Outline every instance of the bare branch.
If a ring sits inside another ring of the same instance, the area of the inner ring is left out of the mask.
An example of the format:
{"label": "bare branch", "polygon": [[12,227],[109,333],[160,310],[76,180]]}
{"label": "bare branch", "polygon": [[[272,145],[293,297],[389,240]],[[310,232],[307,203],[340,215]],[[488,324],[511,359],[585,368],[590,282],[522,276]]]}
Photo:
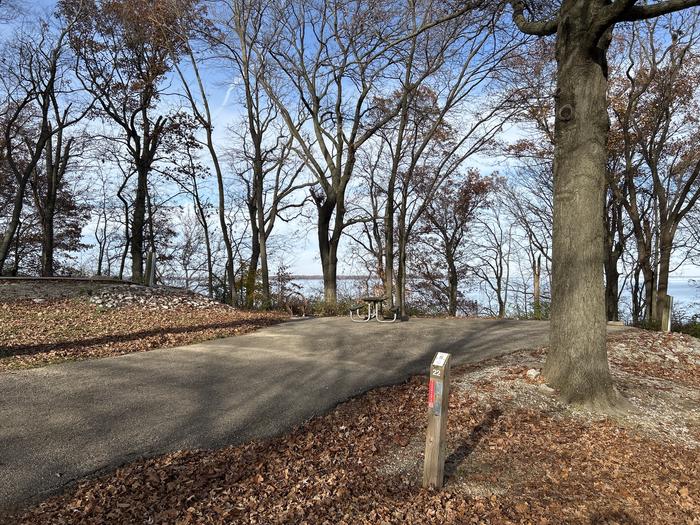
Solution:
{"label": "bare branch", "polygon": [[556,33],[558,25],[558,21],[556,18],[544,21],[533,21],[527,20],[524,13],[526,8],[526,3],[522,0],[509,0],[513,10],[513,20],[516,25],[523,33],[539,36],[548,36]]}
{"label": "bare branch", "polygon": [[604,9],[602,18],[604,27],[608,27],[618,21],[623,14],[633,7],[638,0],[616,0]]}
{"label": "bare branch", "polygon": [[692,7],[700,5],[700,0],[667,0],[662,2],[641,6],[631,6],[621,14],[617,21],[638,21],[653,18]]}

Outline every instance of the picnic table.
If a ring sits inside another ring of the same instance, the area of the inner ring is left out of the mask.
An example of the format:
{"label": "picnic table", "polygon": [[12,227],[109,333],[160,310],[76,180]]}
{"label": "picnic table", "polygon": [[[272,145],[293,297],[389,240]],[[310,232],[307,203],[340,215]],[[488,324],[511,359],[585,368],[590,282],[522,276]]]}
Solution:
{"label": "picnic table", "polygon": [[[368,296],[360,298],[361,303],[351,306],[350,311],[350,317],[353,322],[368,322],[373,319],[379,322],[392,323],[397,320],[398,308],[393,308],[389,310],[393,314],[393,318],[389,319],[385,319],[383,316],[383,303],[388,300],[387,297],[373,296]],[[366,315],[360,314],[360,311],[366,307],[367,311]]]}

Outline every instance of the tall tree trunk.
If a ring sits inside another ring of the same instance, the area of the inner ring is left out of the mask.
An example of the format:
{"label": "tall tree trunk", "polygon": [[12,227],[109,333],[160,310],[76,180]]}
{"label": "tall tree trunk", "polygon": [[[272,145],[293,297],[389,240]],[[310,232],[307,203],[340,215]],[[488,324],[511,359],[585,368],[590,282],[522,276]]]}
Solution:
{"label": "tall tree trunk", "polygon": [[124,215],[125,234],[124,245],[120,259],[120,263],[118,275],[119,279],[123,281],[126,260],[131,242],[131,233],[129,211],[129,206],[128,202],[122,193],[125,188],[129,178],[125,178],[117,192],[117,196],[122,203]]}
{"label": "tall tree trunk", "polygon": [[58,193],[61,188],[71,154],[73,139],[69,139],[64,146],[63,139],[63,127],[59,126],[55,134],[48,137],[45,147],[46,192],[42,199],[38,184],[34,191],[36,206],[39,211],[42,227],[42,250],[41,259],[42,265],[41,272],[42,276],[49,277],[54,275],[55,225],[56,206]]}
{"label": "tall tree trunk", "polygon": [[[213,139],[213,124],[207,94],[194,53],[188,44],[186,49],[197,84],[204,112],[200,111],[180,69],[175,65],[176,70],[182,79],[187,91],[187,97],[190,101],[193,112],[206,133],[206,145],[209,152],[216,176],[217,188],[219,226],[221,230],[226,253],[225,277],[223,281],[223,302],[233,305],[234,301],[234,292],[235,276],[233,258],[233,248],[226,221],[225,204],[225,193],[223,175]],[[227,288],[227,280],[229,284]]]}
{"label": "tall tree trunk", "polygon": [[605,237],[605,263],[604,267],[605,275],[605,293],[606,315],[607,321],[619,321],[619,279],[620,273],[618,269],[618,262],[622,254],[623,250],[622,246],[619,242],[615,244],[615,238],[616,230],[607,229]]}
{"label": "tall tree trunk", "polygon": [[606,206],[605,256],[605,282],[606,316],[607,321],[619,321],[619,276],[618,263],[625,249],[625,240],[623,217],[623,205],[615,194],[615,190],[611,187],[608,196],[608,202]]}
{"label": "tall tree trunk", "polygon": [[397,280],[397,286],[396,293],[399,313],[402,320],[407,319],[406,291],[407,279],[407,253],[406,246],[408,241],[407,236],[407,200],[408,196],[405,184],[402,190],[402,199],[399,208],[397,234],[398,232],[398,257]]}
{"label": "tall tree trunk", "polygon": [[638,324],[642,320],[643,314],[643,305],[641,300],[643,288],[640,282],[641,267],[638,264],[633,271],[632,284],[632,321],[634,325]]}
{"label": "tall tree trunk", "polygon": [[651,245],[653,236],[651,224],[646,218],[641,217],[639,209],[636,203],[636,193],[630,183],[630,197],[629,202],[626,206],[627,213],[632,223],[632,229],[636,243],[637,254],[636,271],[638,276],[640,271],[644,278],[644,287],[643,285],[644,299],[643,304],[639,304],[637,311],[637,322],[642,321],[642,313],[646,321],[651,321],[653,309],[652,304],[654,285],[654,271],[651,264],[651,255],[652,249]]}
{"label": "tall tree trunk", "polygon": [[[103,274],[102,270],[105,256],[107,242],[106,227],[105,225],[105,233],[103,237],[99,237],[96,233],[96,239],[98,243],[98,256],[96,272],[96,276],[102,276]],[[98,223],[98,229],[100,226]]]}
{"label": "tall tree trunk", "polygon": [[262,303],[263,308],[269,308],[272,303],[270,292],[270,269],[267,263],[267,239],[272,231],[272,226],[274,223],[274,216],[271,220],[269,229],[265,223],[265,210],[263,206],[262,191],[258,200],[258,232],[260,248],[260,271]]}
{"label": "tall tree trunk", "polygon": [[400,317],[404,321],[407,317],[406,291],[407,283],[407,253],[406,246],[405,229],[402,224],[400,224],[398,234],[398,258],[397,285],[396,294]]}
{"label": "tall tree trunk", "polygon": [[608,118],[606,97],[607,85],[607,66],[606,55],[611,36],[610,31],[591,46],[589,31],[591,10],[587,0],[573,0],[563,4],[558,28],[556,54],[558,68],[556,105],[554,183],[552,306],[550,346],[543,372],[549,384],[558,389],[565,401],[605,410],[615,405],[618,400],[614,390],[607,357],[605,298],[603,279],[604,207],[605,203]]}
{"label": "tall tree trunk", "polygon": [[52,277],[54,274],[54,252],[55,244],[54,221],[54,210],[52,205],[45,210],[46,216],[42,222],[42,247],[41,260],[42,266],[41,273],[43,277]]}
{"label": "tall tree trunk", "polygon": [[201,218],[204,235],[206,253],[207,263],[207,290],[209,298],[213,298],[214,293],[213,278],[213,264],[211,242],[209,227],[205,215],[201,211]]}
{"label": "tall tree trunk", "polygon": [[672,250],[673,238],[673,234],[666,230],[661,232],[659,236],[659,261],[656,294],[656,306],[657,320],[661,320],[666,304],[666,299],[668,295],[668,288]]}
{"label": "tall tree trunk", "polygon": [[535,319],[543,319],[543,314],[541,304],[541,253],[533,262],[533,310]]}
{"label": "tall tree trunk", "polygon": [[395,181],[392,176],[389,182],[385,207],[385,215],[384,219],[385,227],[385,269],[384,282],[385,294],[388,301],[388,305],[390,309],[394,307],[394,201]]}
{"label": "tall tree trunk", "polygon": [[648,322],[654,321],[654,313],[655,307],[654,303],[655,291],[655,273],[648,260],[646,260],[644,264],[641,265],[644,281],[644,319]]}
{"label": "tall tree trunk", "polygon": [[213,278],[213,264],[210,232],[206,214],[200,198],[196,176],[193,179],[193,200],[195,207],[197,217],[203,229],[206,253],[207,265],[207,290],[209,298],[213,298],[214,293]]}
{"label": "tall tree trunk", "polygon": [[619,272],[617,267],[618,257],[613,253],[609,253],[605,265],[605,291],[606,317],[607,321],[618,321],[619,319]]}
{"label": "tall tree trunk", "polygon": [[322,203],[317,205],[318,214],[317,231],[322,268],[324,285],[324,301],[330,304],[336,304],[337,300],[337,258],[338,240],[331,232],[330,223],[333,217],[334,209],[336,213],[335,222],[342,221],[342,217],[338,218],[334,200],[327,199]]}
{"label": "tall tree trunk", "polygon": [[37,206],[40,210],[42,232],[41,273],[42,277],[50,277],[54,276],[55,219],[57,192],[58,190],[56,177],[52,167],[47,166],[47,174],[48,180],[46,192],[43,203],[40,202],[40,198],[37,199]]}
{"label": "tall tree trunk", "polygon": [[137,185],[133,212],[131,238],[132,280],[137,283],[144,283],[143,266],[144,240],[144,231],[146,214],[147,182],[147,169],[143,167],[139,167],[137,174]]}
{"label": "tall tree trunk", "polygon": [[[54,165],[53,150],[53,141],[51,136],[46,142],[45,164],[47,181],[46,182],[46,193],[43,199],[38,188],[34,190],[36,205],[40,216],[42,229],[41,256],[41,276],[45,277],[49,277],[53,276],[54,268],[54,220],[58,180],[56,169],[59,167]],[[59,142],[59,156],[60,152],[61,131],[59,131],[57,138]]]}
{"label": "tall tree trunk", "polygon": [[4,270],[4,266],[20,223],[21,214],[24,202],[24,196],[26,188],[27,180],[22,180],[18,187],[13,202],[12,215],[0,242],[0,275],[2,275]]}
{"label": "tall tree trunk", "polygon": [[337,304],[337,243],[333,243],[326,239],[326,243],[322,242],[320,246],[320,252],[322,265],[324,286],[324,301],[329,304]]}
{"label": "tall tree trunk", "polygon": [[498,319],[504,319],[506,314],[506,302],[503,297],[502,290],[499,283],[497,292],[498,310]]}
{"label": "tall tree trunk", "polygon": [[267,246],[267,240],[263,238],[260,244],[260,256],[261,274],[262,296],[262,303],[264,308],[269,308],[271,304],[271,297],[269,273]]}
{"label": "tall tree trunk", "polygon": [[448,287],[449,291],[448,314],[453,317],[456,317],[457,313],[457,304],[459,280],[455,264],[453,260],[448,262]]}
{"label": "tall tree trunk", "polygon": [[400,244],[398,249],[399,251],[397,278],[397,301],[401,320],[407,320],[408,316],[407,309],[406,291],[407,285],[407,269],[405,245]]}
{"label": "tall tree trunk", "polygon": [[257,272],[260,254],[260,234],[257,213],[257,209],[254,203],[248,202],[248,210],[250,219],[251,233],[251,251],[246,278],[246,282],[245,286],[246,292],[246,305],[249,309],[254,307]]}
{"label": "tall tree trunk", "polygon": [[204,224],[205,242],[206,253],[207,261],[207,288],[208,296],[210,299],[214,296],[213,273],[213,262],[212,255],[211,242],[209,230],[205,220]]}

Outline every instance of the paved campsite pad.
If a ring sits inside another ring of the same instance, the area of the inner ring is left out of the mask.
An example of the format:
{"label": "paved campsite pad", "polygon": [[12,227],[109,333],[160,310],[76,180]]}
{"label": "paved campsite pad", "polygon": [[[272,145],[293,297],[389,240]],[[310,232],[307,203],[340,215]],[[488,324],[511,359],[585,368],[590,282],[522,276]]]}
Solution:
{"label": "paved campsite pad", "polygon": [[19,506],[55,492],[76,479],[123,464],[137,458],[185,448],[216,447],[278,434],[296,424],[330,409],[339,402],[374,387],[398,382],[412,375],[424,372],[435,351],[453,352],[455,364],[477,361],[523,348],[546,345],[548,322],[521,321],[415,319],[407,323],[358,325],[344,318],[294,320],[247,335],[184,347],[0,374],[0,509]]}

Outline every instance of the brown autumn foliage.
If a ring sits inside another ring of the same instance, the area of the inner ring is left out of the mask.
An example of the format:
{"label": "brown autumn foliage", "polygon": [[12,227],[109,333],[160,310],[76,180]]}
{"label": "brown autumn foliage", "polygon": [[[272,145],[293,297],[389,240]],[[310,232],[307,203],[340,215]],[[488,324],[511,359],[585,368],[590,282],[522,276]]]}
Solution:
{"label": "brown autumn foliage", "polygon": [[700,354],[699,341],[675,335],[665,340],[641,330],[615,337],[609,344],[616,382],[639,408],[619,421],[573,410],[557,401],[555,395],[527,372],[542,365],[543,351],[521,352],[455,371],[449,416],[446,488],[439,493],[419,487],[425,427],[424,414],[427,389],[423,378],[414,378],[401,385],[374,390],[298,427],[283,437],[212,451],[182,451],[130,464],[98,479],[85,481],[61,496],[47,500],[15,518],[18,523],[276,524],[280,523],[333,524],[441,523],[452,524],[700,524],[700,425],[695,402],[684,409],[666,407],[669,399],[683,398],[686,378],[655,377],[653,368],[616,367],[617,361],[656,361],[659,354],[681,356],[697,364]]}
{"label": "brown autumn foliage", "polygon": [[159,348],[179,346],[211,339],[243,334],[281,321],[285,316],[276,312],[247,312],[221,305],[202,308],[180,305],[167,309],[156,309],[138,305],[109,309],[98,308],[85,298],[71,298],[36,303],[30,300],[0,303],[0,372],[17,369],[28,368],[61,362],[113,356]]}

